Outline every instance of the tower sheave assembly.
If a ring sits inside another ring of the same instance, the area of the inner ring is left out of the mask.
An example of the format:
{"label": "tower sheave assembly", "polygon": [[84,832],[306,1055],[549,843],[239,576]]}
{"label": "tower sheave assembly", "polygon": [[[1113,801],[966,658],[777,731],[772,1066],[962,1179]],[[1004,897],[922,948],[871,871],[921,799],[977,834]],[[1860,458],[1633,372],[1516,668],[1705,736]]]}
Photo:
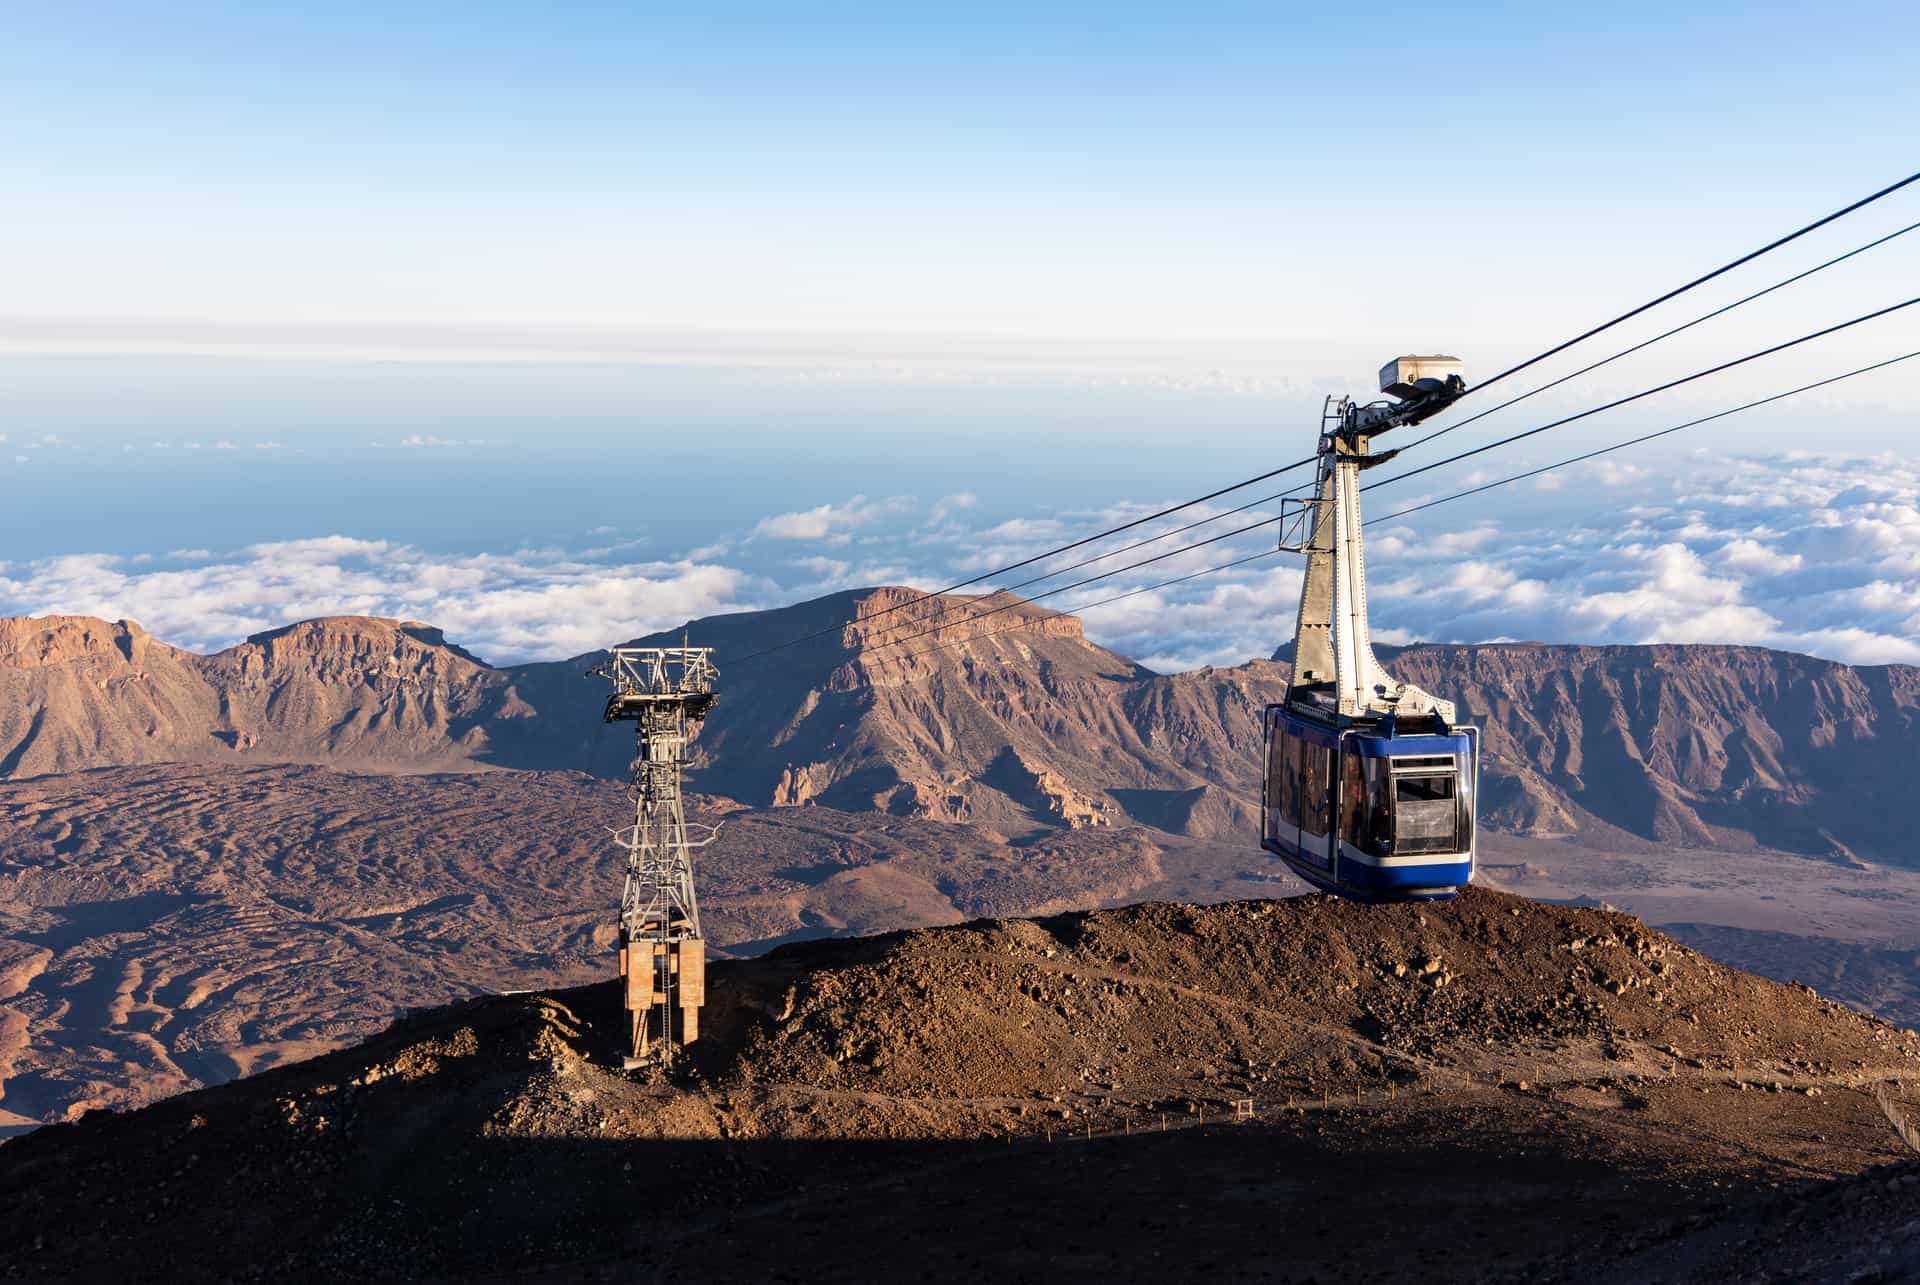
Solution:
{"label": "tower sheave assembly", "polygon": [[711,842],[718,830],[689,843],[680,783],[692,732],[714,704],[712,648],[676,648],[616,648],[595,673],[610,680],[614,689],[604,709],[605,722],[630,721],[636,723],[636,755],[630,773],[635,816],[631,826],[615,832],[615,841],[627,854],[620,918],[620,969],[630,1024],[629,1069],[651,1062],[670,1063],[677,1052],[698,1037],[698,1014],[705,997],[704,946],[693,879],[691,850]]}
{"label": "tower sheave assembly", "polygon": [[1314,495],[1283,504],[1280,549],[1306,555],[1287,696],[1265,712],[1267,754],[1261,843],[1304,880],[1323,890],[1366,902],[1449,898],[1473,877],[1479,729],[1457,725],[1454,704],[1386,674],[1370,641],[1359,475],[1399,454],[1372,448],[1377,435],[1422,421],[1448,407],[1466,392],[1457,358],[1407,355],[1380,371],[1380,390],[1395,400],[1360,404],[1330,397],[1324,410]]}

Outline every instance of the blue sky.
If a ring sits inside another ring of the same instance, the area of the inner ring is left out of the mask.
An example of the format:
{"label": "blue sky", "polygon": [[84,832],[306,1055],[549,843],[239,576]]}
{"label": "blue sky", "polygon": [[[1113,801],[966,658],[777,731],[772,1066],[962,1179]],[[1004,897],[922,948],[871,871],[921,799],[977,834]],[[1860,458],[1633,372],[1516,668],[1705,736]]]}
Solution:
{"label": "blue sky", "polygon": [[[222,566],[239,587],[267,548],[335,538],[408,550],[478,596],[494,589],[447,566],[540,553],[492,588],[573,603],[594,630],[633,631],[694,607],[765,605],[871,573],[937,582],[1006,540],[1006,522],[1058,523],[1193,494],[1305,453],[1324,391],[1366,392],[1369,373],[1397,351],[1458,351],[1481,376],[1915,169],[1910,55],[1920,24],[1911,5],[1370,6],[716,6],[72,5],[10,13],[0,58],[0,608],[148,612],[167,598],[139,575]],[[1789,453],[1912,456],[1919,362],[1649,449],[1649,474],[1579,491],[1596,514],[1675,505],[1674,472],[1700,468],[1692,450],[1762,459],[1780,494],[1810,494]],[[1918,233],[1461,434],[1480,441],[1917,293]],[[1908,314],[1554,436],[1566,453],[1920,346],[1920,321]],[[341,606],[463,608],[404,577],[342,597],[310,569],[170,620],[182,640],[211,646],[251,622]],[[1920,196],[1909,191],[1621,331],[1624,344],[1920,218]],[[1255,631],[1209,616],[1199,598],[1176,598],[1118,642],[1177,666],[1257,645]],[[1434,539],[1505,522],[1516,550],[1541,492],[1437,510],[1411,528]],[[821,509],[869,515],[813,542],[754,535],[769,518]],[[547,654],[577,636],[555,605],[540,636],[473,624],[504,655]],[[1513,625],[1638,641],[1635,623],[1515,610]],[[1855,621],[1881,642],[1801,641],[1853,656],[1894,657],[1905,615]],[[1408,617],[1388,629],[1512,636],[1484,613]],[[574,564],[626,569],[597,609],[570,597]],[[974,501],[945,513],[974,543],[928,540],[934,512],[954,494]],[[120,580],[62,576],[72,557],[118,560]],[[1697,557],[1750,537],[1706,521]],[[1723,614],[1728,636],[1792,640]],[[1541,369],[1553,376],[1613,349],[1602,344]],[[837,538],[891,542],[849,559]]]}

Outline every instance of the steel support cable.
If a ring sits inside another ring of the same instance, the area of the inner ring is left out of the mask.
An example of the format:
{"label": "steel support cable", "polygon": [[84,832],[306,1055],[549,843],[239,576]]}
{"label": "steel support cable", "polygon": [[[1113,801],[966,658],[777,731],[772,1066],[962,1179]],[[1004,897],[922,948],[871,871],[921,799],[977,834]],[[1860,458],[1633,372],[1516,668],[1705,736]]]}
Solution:
{"label": "steel support cable", "polygon": [[1719,419],[1919,357],[1920,349],[1909,353],[1753,401],[1661,430],[1649,433],[1449,495],[1413,505],[1368,521],[1369,526],[1390,521],[1437,506],[1537,476]]}
{"label": "steel support cable", "polygon": [[1554,347],[1505,370],[1469,389],[1468,394],[1478,391],[1626,321],[1849,214],[1920,180],[1919,171],[1749,253]]}
{"label": "steel support cable", "polygon": [[1031,604],[1103,580],[1253,531],[1274,525],[1282,520],[1278,515],[1141,560],[1028,597],[999,605],[961,621],[939,623],[918,632],[867,648],[864,654],[869,655],[933,634],[957,625],[981,620],[1021,606]]}
{"label": "steel support cable", "polygon": [[[1385,479],[1362,488],[1367,491],[1436,469],[1605,411],[1811,341],[1920,303],[1917,297],[1680,378],[1438,461]],[[869,654],[922,638],[954,626],[984,619],[1026,603],[1032,603],[1202,547],[1279,522],[1281,518],[1276,516],[1051,590],[950,621],[942,621],[920,631],[895,638],[868,649]]]}
{"label": "steel support cable", "polygon": [[[1368,526],[1391,521],[1423,510],[1508,485],[1706,423],[1920,357],[1920,349],[1892,358],[1663,429],[1444,497],[1417,504],[1368,521]],[[1281,551],[1275,548],[1074,607],[1075,615],[1143,594],[1214,574],[1277,555]],[[1034,621],[1021,621],[1003,628],[906,653],[901,659],[930,654],[971,642],[1033,627]]]}
{"label": "steel support cable", "polygon": [[1920,303],[1920,295],[1908,300],[1712,367],[1506,437],[1384,479],[1361,488],[1369,491],[1407,479],[1644,398],[1812,341]]}
{"label": "steel support cable", "polygon": [[[1077,615],[1136,596],[1235,568],[1280,554],[1281,549],[1271,548],[1231,561],[1134,589],[1073,608],[1073,613]],[[1022,620],[1010,625],[981,634],[954,640],[905,653],[896,659],[907,659],[950,649],[957,646],[1031,628],[1039,621]]]}
{"label": "steel support cable", "polygon": [[1832,258],[1776,283],[1617,352],[1609,356],[1431,433],[1403,449],[1422,446],[1442,436],[1641,350],[1797,282],[1920,228],[1920,222],[1915,222],[1839,256]]}
{"label": "steel support cable", "polygon": [[[1013,593],[1019,590],[1195,529],[1287,496],[1294,492],[1276,493],[1128,544],[1107,552],[1095,555],[1014,584],[995,589],[991,593]],[[950,623],[959,624],[972,617],[972,609],[978,605],[978,601],[954,605],[959,617]],[[903,626],[925,622],[908,620]]]}
{"label": "steel support cable", "polygon": [[[1920,222],[1916,222],[1746,296],[1556,379],[1434,432],[1399,449],[1408,450],[1423,446],[1444,435],[1595,370],[1746,304],[1920,228]],[[1280,498],[1292,498],[1311,488],[1310,483],[1294,487],[1282,493]]]}
{"label": "steel support cable", "polygon": [[[1920,172],[1915,173],[1612,319],[1473,386],[1464,396],[1478,391],[1626,321],[1919,180]],[[1312,458],[1278,468],[1034,556],[891,606],[865,619],[870,620],[1022,568],[1211,500],[1286,472],[1315,463]],[[843,626],[832,626],[737,658],[732,663],[742,663],[840,630]]]}
{"label": "steel support cable", "polygon": [[[1280,475],[1316,463],[1317,456],[1293,462],[1197,497],[1165,508],[1033,556],[916,597],[861,618],[860,622],[870,621],[1031,565],[1185,510]],[[739,664],[820,637],[839,632],[845,626],[835,625],[732,659],[729,664]]]}
{"label": "steel support cable", "polygon": [[[1393,482],[1398,482],[1412,476],[1444,467],[1486,452],[1530,437],[1563,425],[1573,423],[1579,419],[1585,419],[1591,415],[1598,415],[1603,411],[1610,411],[1631,401],[1639,401],[1643,398],[1649,398],[1658,392],[1667,392],[1668,388],[1677,388],[1682,384],[1689,384],[1698,378],[1713,375],[1758,359],[1799,346],[1841,330],[1859,325],[1891,313],[1896,313],[1905,307],[1911,307],[1916,303],[1920,303],[1920,295],[1903,303],[1895,303],[1849,321],[1842,321],[1837,325],[1816,330],[1810,334],[1805,334],[1782,344],[1775,344],[1770,348],[1763,348],[1762,352],[1748,353],[1743,357],[1735,357],[1730,361],[1724,361],[1715,367],[1710,367],[1704,371],[1695,371],[1695,373],[1671,380],[1653,388],[1646,388],[1640,392],[1592,408],[1557,420],[1552,423],[1545,424],[1506,436],[1497,442],[1489,442],[1483,446],[1477,446],[1469,451],[1462,451],[1445,459],[1419,467],[1419,469],[1410,469],[1405,473],[1398,473],[1362,488],[1363,492],[1370,492]],[[930,634],[936,634],[945,628],[959,624],[965,624],[971,620],[983,620],[994,615],[999,615],[1004,611],[1010,611],[1022,603],[1034,603],[1046,597],[1053,597],[1057,594],[1065,594],[1070,590],[1076,590],[1094,582],[1122,574],[1128,570],[1134,570],[1175,556],[1188,551],[1226,540],[1253,530],[1260,530],[1261,526],[1270,526],[1275,522],[1281,521],[1278,516],[1259,522],[1255,522],[1249,526],[1241,526],[1224,534],[1179,547],[1141,561],[1111,570],[1080,580],[1053,590],[1007,603],[1001,603],[996,607],[953,620],[945,620],[915,634],[911,634],[871,647],[867,651],[882,651],[888,647],[894,647],[903,643],[913,642]]]}

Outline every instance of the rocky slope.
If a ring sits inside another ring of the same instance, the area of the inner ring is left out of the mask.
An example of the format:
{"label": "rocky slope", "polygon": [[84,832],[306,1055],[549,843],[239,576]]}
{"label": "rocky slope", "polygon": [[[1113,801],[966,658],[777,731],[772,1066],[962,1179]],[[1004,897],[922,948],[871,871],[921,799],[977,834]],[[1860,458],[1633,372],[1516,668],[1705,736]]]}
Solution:
{"label": "rocky slope", "polygon": [[353,616],[310,620],[259,635],[210,657],[182,651],[153,639],[134,622],[58,617],[0,619],[0,777],[26,777],[99,767],[162,762],[311,762],[390,771],[425,771],[485,759],[492,730],[535,713],[516,697],[509,677],[445,641],[439,630],[422,624]]}
{"label": "rocky slope", "polygon": [[[1075,618],[1024,606],[966,625],[981,601],[960,595],[890,611],[917,595],[905,589],[848,592],[795,607],[693,621],[688,629],[720,652],[724,696],[703,735],[701,788],[757,805],[821,804],[943,820],[970,820],[1009,832],[1140,824],[1198,837],[1243,830],[1257,801],[1257,709],[1284,686],[1284,668],[1264,664],[1161,678],[1085,640]],[[157,643],[133,623],[57,617],[0,621],[0,776],[22,777],[144,762],[315,762],[367,771],[410,772],[466,767],[585,770],[621,777],[631,752],[630,731],[598,724],[599,691],[583,678],[603,656],[493,669],[423,625],[348,616],[301,622],[204,658]],[[934,624],[961,622],[938,638],[890,645]],[[733,665],[731,659],[817,632],[822,636]],[[637,642],[679,642],[680,631]]]}
{"label": "rocky slope", "polygon": [[[690,627],[717,648],[726,692],[702,734],[702,788],[747,801],[783,806],[807,803],[980,823],[1015,834],[1039,826],[1082,828],[1138,823],[1198,837],[1247,832],[1258,809],[1258,711],[1284,689],[1285,668],[1264,664],[1162,677],[1084,639],[1078,619],[1027,605],[988,616],[1004,599],[946,598],[918,604],[909,590],[885,589],[844,594],[786,611],[716,617]],[[825,629],[825,635],[757,657],[758,649]],[[904,641],[936,625],[944,627],[937,638]]]}
{"label": "rocky slope", "polygon": [[[1770,1209],[1766,1228],[1805,1218],[1795,1280],[1848,1279],[1856,1246],[1817,1234],[1833,1213],[1823,1183],[1881,1169],[1844,1212],[1896,1228],[1920,1211],[1920,1192],[1895,1168],[1905,1148],[1873,1092],[1920,1070],[1916,1036],[1695,955],[1628,917],[1475,891],[1444,906],[1359,907],[1313,898],[1200,907],[1170,903],[795,946],[712,970],[710,1026],[681,1078],[614,1071],[614,988],[483,999],[406,1019],[364,1045],[119,1116],[96,1115],[0,1147],[0,1207],[19,1228],[7,1269],[48,1282],[146,1274],[187,1281],[292,1276],[486,1280],[671,1279],[1404,1279],[1456,1281],[1720,1279],[1718,1259],[1687,1265],[1686,1247]],[[1420,1217],[1366,1217],[1328,1193],[1365,1189],[1368,1209],[1419,1210]]]}
{"label": "rocky slope", "polygon": [[[623,786],[577,773],[351,775],[313,767],[224,767],[167,765],[45,777],[0,787],[0,1135],[90,1109],[130,1106],[323,1051],[383,1027],[397,1011],[486,991],[588,981],[608,974],[621,859],[604,835],[632,814]],[[722,828],[699,860],[704,929],[717,948],[752,951],[782,940],[1113,903],[1139,895],[1177,873],[1183,841],[1140,829],[1049,831],[1018,847],[973,827],[843,813],[831,808],[757,810],[700,799],[695,815]]]}
{"label": "rocky slope", "polygon": [[1599,647],[1500,643],[1470,647],[1416,646],[1397,653],[1391,663],[1395,676],[1450,695],[1486,729],[1487,775],[1484,803],[1489,824],[1536,836],[1572,833],[1600,822],[1644,838],[1670,843],[1716,845],[1739,839],[1779,849],[1912,866],[1920,863],[1920,843],[1902,806],[1920,773],[1920,670],[1907,666],[1855,667],[1762,648],[1717,646]]}

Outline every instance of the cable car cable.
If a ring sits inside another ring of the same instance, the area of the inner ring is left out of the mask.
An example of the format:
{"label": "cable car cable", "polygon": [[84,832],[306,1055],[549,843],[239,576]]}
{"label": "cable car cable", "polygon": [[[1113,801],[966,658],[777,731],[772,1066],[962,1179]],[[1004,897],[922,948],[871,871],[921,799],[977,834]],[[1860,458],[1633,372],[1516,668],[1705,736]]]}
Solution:
{"label": "cable car cable", "polygon": [[983,619],[1026,604],[1030,604],[1200,548],[1278,523],[1282,520],[1278,515],[1145,559],[1062,586],[1000,605],[961,620],[938,623],[927,629],[867,648],[868,655],[930,635],[959,624]]}
{"label": "cable car cable", "polygon": [[[1810,341],[1920,303],[1920,296],[1815,332],[1614,401],[1408,471],[1362,488],[1366,491],[1453,463],[1601,412]],[[1281,518],[1276,516],[1124,566],[1027,598],[953,620],[937,623],[926,629],[878,645],[868,651],[878,651],[936,633],[945,628],[1004,612],[1024,602],[1034,602],[1202,547],[1279,522]]]}
{"label": "cable car cable", "polygon": [[[1919,171],[1636,308],[1475,385],[1466,392],[1474,393],[1671,299],[1909,185],[1920,180]],[[871,620],[1036,563],[1186,509],[1315,462],[1311,459],[1298,461],[1042,553],[888,607],[865,619]],[[739,664],[838,631],[840,626],[832,626],[753,652],[732,661]]]}
{"label": "cable car cable", "polygon": [[1911,175],[1724,265],[1619,316],[1501,372],[1467,390],[1467,395],[1486,388],[1545,359],[1630,319],[1842,217],[1920,180],[1920,172]]}
{"label": "cable car cable", "polygon": [[[1012,593],[1058,576],[1134,550],[1285,497],[1294,492],[1276,493],[1111,550],[1047,572],[1015,584],[994,589],[991,593]],[[957,604],[958,611],[965,612],[978,603]],[[964,615],[956,623],[961,623],[972,616]],[[1199,547],[1193,544],[1183,548]]]}
{"label": "cable car cable", "polygon": [[1740,405],[1661,430],[1636,437],[1463,491],[1410,506],[1367,522],[1369,526],[1394,520],[1433,507],[1537,476],[1709,422],[1919,357],[1920,349],[1906,354]]}
{"label": "cable car cable", "polygon": [[[1078,615],[1129,598],[1231,569],[1277,555],[1281,552],[1278,548],[1263,549],[1254,554],[1191,573],[1134,589],[1073,608],[1073,614]],[[954,640],[906,653],[897,659],[906,659],[950,649],[963,644],[1031,628],[1038,622],[1025,620],[979,635]]]}
{"label": "cable car cable", "polygon": [[1920,295],[1908,300],[1820,330],[1604,404],[1395,475],[1361,488],[1368,491],[1404,480],[1641,399],[1878,318],[1920,303]]}
{"label": "cable car cable", "polygon": [[[1244,480],[1022,560],[981,574],[938,590],[928,592],[865,617],[869,621],[1034,564],[1184,510],[1288,472],[1315,464],[1318,460],[1316,455],[1267,471]],[[739,664],[825,635],[839,632],[843,626],[835,625],[735,658],[729,664]]]}
{"label": "cable car cable", "polygon": [[[1820,388],[1861,375],[1869,375],[1874,371],[1883,371],[1887,367],[1920,357],[1920,350],[1915,351],[1867,365],[1841,375],[1829,376],[1808,384],[1802,384],[1797,388],[1789,388],[1784,392],[1777,392],[1768,398],[1762,398],[1713,413],[1713,415],[1702,415],[1697,419],[1691,419],[1683,424],[1675,424],[1669,428],[1662,428],[1657,432],[1648,432],[1637,438],[1629,438],[1624,442],[1615,442],[1615,444],[1570,457],[1549,465],[1543,465],[1538,469],[1529,469],[1524,473],[1517,473],[1486,484],[1447,496],[1440,497],[1405,507],[1373,520],[1377,522],[1390,522],[1436,506],[1473,496],[1511,484],[1534,478],[1542,474],[1584,463],[1590,459],[1596,459],[1597,455],[1611,455],[1611,453],[1642,444],[1681,430],[1720,419],[1759,407],[1775,401],[1780,401]],[[1072,610],[1075,615],[1103,607],[1130,597],[1137,597],[1141,594],[1151,594],[1156,591],[1207,576],[1260,561],[1279,554],[1279,549],[1261,549],[1260,553],[1253,553],[1247,557],[1237,557],[1228,563],[1220,563],[1215,567],[1208,567],[1181,576],[1177,576],[1125,592],[1125,594],[1117,594],[1080,605]],[[930,655],[936,651],[946,651],[963,643],[980,642],[985,638],[997,638],[1002,634],[1012,634],[1026,628],[1033,628],[1034,620],[1021,620],[1016,624],[1009,624],[1004,628],[966,638],[957,638],[951,642],[938,643],[932,647],[923,647],[918,651],[908,651],[903,659],[908,659],[922,655]]]}
{"label": "cable car cable", "polygon": [[1833,258],[1620,351],[1453,424],[1441,428],[1403,449],[1422,446],[1442,436],[1599,368],[1730,311],[1920,228],[1920,222],[1915,222],[1839,256]]}

